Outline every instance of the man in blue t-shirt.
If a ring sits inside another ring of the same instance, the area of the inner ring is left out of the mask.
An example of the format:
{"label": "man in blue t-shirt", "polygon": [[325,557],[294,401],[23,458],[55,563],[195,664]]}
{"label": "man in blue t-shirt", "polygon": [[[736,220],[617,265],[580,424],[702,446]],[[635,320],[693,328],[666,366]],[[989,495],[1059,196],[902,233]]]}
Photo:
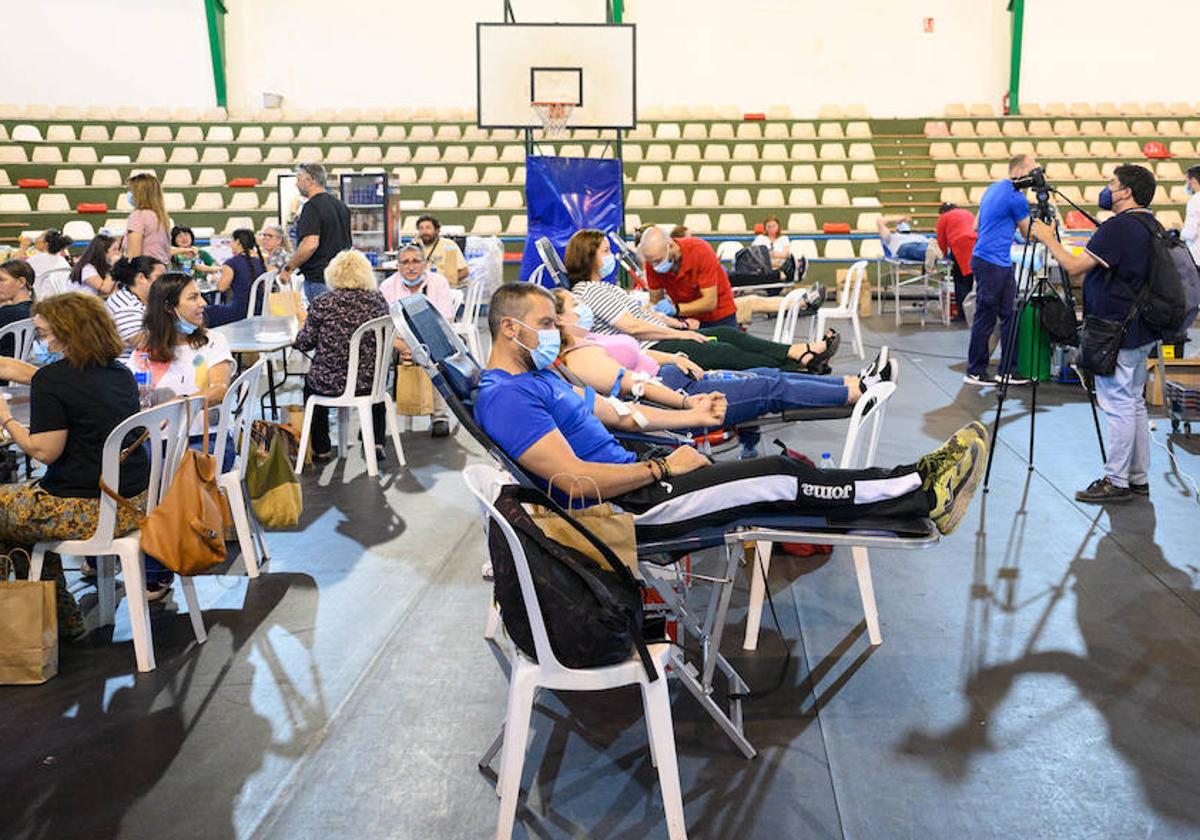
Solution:
{"label": "man in blue t-shirt", "polygon": [[[1086,274],[1083,287],[1085,315],[1124,323],[1147,279],[1152,252],[1151,227],[1156,224],[1148,207],[1156,191],[1156,179],[1149,169],[1135,165],[1119,165],[1099,198],[1099,207],[1116,213],[1097,228],[1082,254],[1071,254],[1055,238],[1053,228],[1035,221],[1030,234],[1045,243],[1051,254],[1070,275]],[[1138,316],[1134,314],[1124,333],[1115,371],[1110,376],[1094,376],[1097,402],[1108,418],[1108,445],[1104,476],[1075,494],[1077,500],[1091,503],[1122,502],[1149,495],[1150,444],[1147,411],[1143,394],[1147,376],[1147,358],[1160,336]]]}
{"label": "man in blue t-shirt", "polygon": [[500,286],[488,306],[492,349],[475,398],[474,415],[483,431],[530,476],[545,486],[553,479],[557,495],[609,499],[634,514],[639,540],[668,539],[704,527],[722,525],[755,513],[777,512],[842,519],[869,516],[929,517],[944,534],[952,531],[965,513],[986,460],[987,431],[977,422],[962,428],[941,447],[912,464],[891,469],[825,470],[782,456],[714,463],[691,446],[678,446],[665,457],[640,460],[613,437],[608,428],[634,432],[657,429],[686,429],[721,426],[726,404],[721,394],[693,395],[691,408],[676,410],[655,408],[642,403],[614,405],[591,390],[573,387],[553,372],[561,345],[553,296],[537,284],[511,283]]}
{"label": "man in blue t-shirt", "polygon": [[978,386],[992,384],[998,381],[989,374],[990,340],[998,317],[1000,321],[1002,354],[997,376],[1007,377],[1009,384],[1023,384],[1027,381],[1017,378],[1013,372],[1016,360],[1010,352],[1012,331],[1015,327],[1014,308],[1016,286],[1011,257],[1011,249],[1014,233],[1019,229],[1024,236],[1028,234],[1030,215],[1026,195],[1014,187],[1011,180],[1031,173],[1038,165],[1033,155],[1017,155],[1009,161],[1009,178],[995,182],[986,190],[980,202],[977,218],[977,237],[970,265],[975,284],[975,313],[970,335],[967,372],[963,382]]}

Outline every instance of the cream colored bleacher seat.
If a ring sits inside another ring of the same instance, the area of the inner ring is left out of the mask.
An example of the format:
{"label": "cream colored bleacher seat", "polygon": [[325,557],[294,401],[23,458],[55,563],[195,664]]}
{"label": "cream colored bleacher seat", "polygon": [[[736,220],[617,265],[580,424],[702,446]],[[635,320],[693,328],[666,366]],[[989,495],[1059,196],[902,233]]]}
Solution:
{"label": "cream colored bleacher seat", "polygon": [[[441,163],[465,163],[469,162],[470,156],[470,150],[465,146],[446,146],[442,148]],[[581,151],[581,147],[569,147],[565,145],[559,149],[558,154],[565,157],[570,156],[576,156],[563,151],[571,148],[579,148]]]}
{"label": "cream colored bleacher seat", "polygon": [[248,229],[252,231],[256,229],[253,218],[246,216],[234,216],[228,217],[222,229],[222,233],[228,235],[239,229]]}
{"label": "cream colored bleacher seat", "polygon": [[209,128],[204,140],[209,143],[234,143],[234,135],[232,127],[227,125],[214,125]]}
{"label": "cream colored bleacher seat", "polygon": [[405,126],[399,125],[385,125],[378,139],[385,142],[404,141],[407,137],[407,132]]}
{"label": "cream colored bleacher seat", "polygon": [[512,142],[518,140],[518,133],[516,129],[501,129],[491,129],[490,139],[494,142]]}
{"label": "cream colored bleacher seat", "polygon": [[473,185],[479,183],[479,172],[477,167],[473,166],[457,166],[452,169],[449,183],[456,185]]}
{"label": "cream colored bleacher seat", "polygon": [[955,150],[957,158],[975,159],[984,157],[984,154],[978,142],[972,141],[960,142],[956,144]]}
{"label": "cream colored bleacher seat", "polygon": [[673,122],[662,122],[655,125],[654,136],[656,139],[667,140],[677,140],[681,138],[681,133],[680,124]]}
{"label": "cream colored bleacher seat", "polygon": [[762,160],[767,161],[785,161],[789,159],[789,154],[787,146],[781,143],[765,143],[762,148]]}
{"label": "cream colored bleacher seat", "polygon": [[706,126],[700,123],[687,123],[682,126],[681,138],[685,140],[703,140],[708,138],[707,130]]}
{"label": "cream colored bleacher seat", "polygon": [[236,141],[239,144],[261,144],[265,142],[266,138],[264,130],[262,126],[243,126],[238,133]]}
{"label": "cream colored bleacher seat", "polygon": [[984,157],[991,158],[1003,158],[1008,156],[1007,144],[1002,141],[988,141],[983,144],[982,152]]}
{"label": "cream colored bleacher seat", "polygon": [[856,259],[856,254],[854,248],[853,241],[848,239],[831,239],[825,241],[824,258],[829,259],[852,260]]}
{"label": "cream colored bleacher seat", "polygon": [[1074,175],[1075,179],[1080,180],[1099,181],[1104,179],[1096,162],[1092,161],[1080,161],[1075,164],[1074,169]]}
{"label": "cream colored bleacher seat", "polygon": [[997,137],[1002,136],[1000,125],[996,120],[981,120],[975,124],[976,136],[983,138],[990,137]]}
{"label": "cream colored bleacher seat", "polygon": [[1109,120],[1105,122],[1104,131],[1106,135],[1113,137],[1129,136],[1130,130],[1128,123],[1123,120]]}
{"label": "cream colored bleacher seat", "polygon": [[1171,203],[1182,204],[1186,204],[1190,197],[1187,193],[1186,184],[1171,185],[1168,191],[1168,196]]}
{"label": "cream colored bleacher seat", "polygon": [[790,251],[793,257],[798,260],[801,259],[811,260],[818,259],[819,255],[816,242],[811,239],[792,239],[790,242]]}
{"label": "cream colored bleacher seat", "polygon": [[527,216],[523,213],[514,215],[510,219],[508,225],[505,231],[506,235],[519,236],[525,236],[528,232]]}
{"label": "cream colored bleacher seat", "polygon": [[523,163],[525,159],[525,147],[518,145],[506,145],[501,148],[500,161],[506,163]]}
{"label": "cream colored bleacher seat", "polygon": [[0,193],[0,213],[23,212],[27,213],[32,212],[32,208],[26,195],[19,193]]}
{"label": "cream colored bleacher seat", "polygon": [[1146,120],[1133,120],[1130,126],[1131,133],[1136,136],[1145,136],[1155,134],[1155,125],[1152,121]]}
{"label": "cream colored bleacher seat", "polygon": [[826,164],[821,166],[820,175],[821,182],[843,183],[849,181],[849,176],[844,165],[840,164]]}
{"label": "cream colored bleacher seat", "polygon": [[60,148],[55,146],[41,146],[33,148],[30,158],[31,163],[54,164],[63,162],[63,157]]}
{"label": "cream colored bleacher seat", "polygon": [[91,187],[103,187],[110,188],[123,186],[125,182],[118,170],[114,169],[95,169],[92,174]]}
{"label": "cream colored bleacher seat", "polygon": [[384,164],[397,164],[406,163],[411,160],[411,152],[409,146],[389,146],[386,149],[383,159]]}
{"label": "cream colored bleacher seat", "polygon": [[[222,195],[216,192],[197,192],[193,200],[192,210],[197,211],[211,211],[224,209],[225,204]],[[178,194],[181,200],[184,197],[180,194]],[[182,207],[173,209],[184,209]]]}
{"label": "cream colored bleacher seat", "polygon": [[807,122],[792,123],[790,135],[792,139],[814,139],[818,136],[814,124]]}
{"label": "cream colored bleacher seat", "polygon": [[988,171],[990,180],[1000,180],[1008,177],[1008,164],[1004,161],[998,161],[990,164]]}
{"label": "cream colored bleacher seat", "polygon": [[324,155],[320,147],[312,146],[302,146],[295,152],[295,160],[297,163],[310,162],[319,163],[323,161]]}
{"label": "cream colored bleacher seat", "polygon": [[776,188],[763,188],[758,190],[755,202],[755,206],[762,208],[779,208],[784,206],[784,197],[782,189]]}
{"label": "cream colored bleacher seat", "polygon": [[460,126],[451,124],[443,124],[438,126],[435,132],[435,140],[448,142],[459,141],[462,137],[462,132]]}
{"label": "cream colored bleacher seat", "polygon": [[684,190],[676,188],[668,188],[662,190],[659,195],[658,206],[664,208],[681,208],[689,206],[688,197]]}
{"label": "cream colored bleacher seat", "polygon": [[730,140],[735,139],[735,133],[733,127],[727,123],[715,123],[709,126],[709,138],[713,139]]}
{"label": "cream colored bleacher seat", "polygon": [[134,122],[143,120],[143,113],[141,108],[130,106],[121,106],[116,109],[113,116],[117,120]]}
{"label": "cream colored bleacher seat", "polygon": [[[770,180],[781,182],[788,180],[794,183],[815,183],[819,181],[816,168],[813,164],[793,164],[790,169],[790,173],[787,179],[781,177]],[[764,181],[768,180],[765,173],[766,168],[768,167],[764,166]],[[772,171],[776,169],[783,170],[782,166],[774,167]]]}
{"label": "cream colored bleacher seat", "polygon": [[101,158],[101,163],[115,165],[127,165],[134,162],[128,154],[104,154]]}
{"label": "cream colored bleacher seat", "polygon": [[939,138],[948,137],[950,134],[948,126],[946,122],[942,120],[931,120],[925,122],[923,128],[923,135],[927,138]]}
{"label": "cream colored bleacher seat", "polygon": [[193,186],[193,179],[191,170],[187,169],[167,169],[163,174],[161,180],[162,187],[167,188],[189,188]]}
{"label": "cream colored bleacher seat", "polygon": [[1043,120],[1030,120],[1027,125],[1029,134],[1036,137],[1053,135],[1051,121]]}
{"label": "cream colored bleacher seat", "polygon": [[1089,143],[1089,152],[1091,157],[1097,157],[1110,158],[1116,156],[1115,148],[1112,142],[1107,140],[1094,140]]}
{"label": "cream colored bleacher seat", "polygon": [[[662,166],[643,164],[638,166],[635,172],[634,183],[663,183],[664,179]],[[490,170],[496,167],[489,167]],[[690,172],[690,167],[687,167]]]}
{"label": "cream colored bleacher seat", "polygon": [[741,234],[745,233],[749,230],[743,213],[723,213],[719,215],[718,219],[716,232],[720,233]]}
{"label": "cream colored bleacher seat", "polygon": [[645,148],[642,160],[649,162],[669,162],[673,158],[671,146],[664,144],[651,144]]}
{"label": "cream colored bleacher seat", "polygon": [[1120,141],[1116,143],[1116,152],[1119,157],[1124,157],[1130,160],[1137,160],[1142,158],[1141,144],[1138,141],[1128,140],[1126,141]]}
{"label": "cream colored bleacher seat", "polygon": [[934,170],[934,176],[936,181],[960,181],[962,178],[958,165],[954,163],[940,163],[935,165]]}
{"label": "cream colored bleacher seat", "polygon": [[285,165],[290,164],[294,161],[294,156],[291,148],[286,146],[274,146],[269,148],[267,154],[264,158],[263,163],[269,165]]}
{"label": "cream colored bleacher seat", "polygon": [[[498,161],[498,153],[495,147],[484,145],[477,145],[472,149],[470,161],[478,165],[492,163]],[[389,151],[393,148],[397,147],[389,147]]]}
{"label": "cream colored bleacher seat", "polygon": [[458,207],[458,193],[454,190],[436,190],[433,191],[426,205],[431,209],[454,209]]}
{"label": "cream colored bleacher seat", "polygon": [[858,183],[874,183],[879,182],[878,172],[873,164],[855,164],[851,167],[850,176],[850,181]]}
{"label": "cream colored bleacher seat", "polygon": [[641,147],[635,144],[625,143],[622,151],[623,161],[626,165],[642,161],[643,157]]}
{"label": "cream colored bleacher seat", "polygon": [[785,140],[789,138],[790,134],[788,124],[783,122],[771,122],[764,125],[763,136],[764,140]]}
{"label": "cream colored bleacher seat", "polygon": [[46,131],[46,142],[71,143],[76,141],[76,135],[74,127],[69,125],[48,125]]}
{"label": "cream colored bleacher seat", "polygon": [[873,146],[869,143],[850,143],[848,150],[848,159],[854,161],[875,161],[875,156]]}
{"label": "cream colored bleacher seat", "polygon": [[818,139],[841,139],[845,137],[843,126],[839,123],[832,123],[826,122],[819,125],[817,132]]}
{"label": "cream colored bleacher seat", "polygon": [[[668,183],[680,183],[689,184],[698,180],[703,181],[703,177],[697,179],[690,165],[675,164],[668,167],[665,182]],[[724,173],[720,166],[707,166],[712,182],[719,182],[724,180],[723,174],[714,177],[711,171],[715,170],[719,173]],[[707,167],[701,167],[702,173]]]}
{"label": "cream colored bleacher seat", "polygon": [[515,190],[500,190],[495,195],[492,206],[497,209],[519,209],[524,207],[524,201],[522,193]]}
{"label": "cream colored bleacher seat", "polygon": [[1057,102],[1051,102],[1043,105],[1042,110],[1043,115],[1049,117],[1064,117],[1068,115],[1069,111],[1065,103]]}
{"label": "cream colored bleacher seat", "polygon": [[1056,183],[1071,180],[1075,177],[1069,164],[1065,162],[1057,161],[1053,161],[1043,164],[1046,176],[1051,182]]}
{"label": "cream colored bleacher seat", "polygon": [[[489,166],[484,169],[481,179],[481,183],[487,185],[500,185],[509,183],[509,172],[507,167],[503,166]],[[641,170],[644,167],[639,167],[638,174],[638,181],[641,182],[643,174]],[[659,179],[661,182],[661,169],[659,169]]]}
{"label": "cream colored bleacher seat", "polygon": [[956,158],[954,143],[942,141],[930,143],[929,150],[930,158],[934,160],[952,160]]}
{"label": "cream colored bleacher seat", "polygon": [[1079,127],[1080,134],[1084,136],[1101,136],[1104,132],[1103,123],[1099,120],[1081,120]]}
{"label": "cream colored bleacher seat", "polygon": [[425,185],[439,185],[448,183],[448,173],[445,167],[437,166],[427,166],[420,170],[418,183]]}
{"label": "cream colored bleacher seat", "polygon": [[228,163],[230,160],[229,150],[222,146],[207,146],[201,153],[199,162],[202,164],[209,164]]}
{"label": "cream colored bleacher seat", "polygon": [[1169,113],[1169,110],[1165,103],[1158,101],[1143,102],[1143,113],[1149,116],[1161,116]]}
{"label": "cream colored bleacher seat", "polygon": [[648,189],[635,188],[628,190],[626,197],[625,207],[641,209],[654,207],[655,205],[653,193]]}
{"label": "cream colored bleacher seat", "polygon": [[725,191],[722,202],[722,205],[726,207],[748,207],[752,205],[751,194],[749,189],[741,188],[733,188]]}
{"label": "cream colored bleacher seat", "polygon": [[690,233],[697,235],[704,235],[713,233],[711,218],[707,213],[689,213],[684,216],[683,225],[688,229]]}
{"label": "cream colored bleacher seat", "polygon": [[1055,120],[1052,127],[1053,133],[1057,136],[1076,136],[1080,133],[1078,126],[1074,120]]}
{"label": "cream colored bleacher seat", "polygon": [[[113,110],[110,106],[102,105],[93,105],[87,107],[84,113],[84,117],[89,120],[106,121],[110,121],[115,118]],[[10,118],[5,115],[4,118]]]}
{"label": "cream colored bleacher seat", "polygon": [[173,135],[171,127],[163,125],[147,126],[141,142],[152,143],[169,143],[173,142],[184,143],[203,143],[203,131],[197,126],[179,126],[175,135]]}
{"label": "cream colored bleacher seat", "polygon": [[1036,143],[1036,155],[1040,158],[1049,158],[1062,157],[1063,153],[1058,141],[1048,140],[1041,140]]}
{"label": "cream colored bleacher seat", "polygon": [[753,183],[758,180],[754,167],[747,164],[735,164],[729,167],[729,174],[728,181],[735,183]]}
{"label": "cream colored bleacher seat", "polygon": [[376,166],[383,163],[383,158],[382,149],[377,146],[364,145],[357,148],[354,157],[354,164],[362,166]]}
{"label": "cream colored bleacher seat", "polygon": [[809,143],[794,143],[790,149],[789,158],[794,161],[814,161],[818,160],[817,149],[815,144]]}
{"label": "cream colored bleacher seat", "polygon": [[292,143],[295,139],[294,130],[289,126],[279,126],[277,125],[270,128],[266,138],[266,142],[274,144],[281,144]]}
{"label": "cream colored bleacher seat", "polygon": [[812,207],[819,206],[815,190],[808,188],[791,188],[788,193],[787,207]]}
{"label": "cream colored bleacher seat", "polygon": [[1003,135],[1007,137],[1023,137],[1028,136],[1028,131],[1025,122],[1020,119],[1009,119],[1003,122],[1002,131]]}
{"label": "cream colored bleacher seat", "polygon": [[786,230],[790,233],[794,234],[811,233],[816,233],[818,229],[815,220],[814,214],[805,212],[800,213],[790,213],[788,216]]}
{"label": "cream colored bleacher seat", "polygon": [[379,129],[373,125],[356,125],[353,130],[351,141],[355,143],[373,143],[379,141]]}
{"label": "cream colored bleacher seat", "polygon": [[[174,212],[186,210],[187,206],[185,197],[182,193],[166,191],[163,195],[164,201],[164,205],[168,212]],[[133,208],[127,205],[124,207],[121,206],[121,201],[118,201],[118,210],[132,211]],[[126,196],[122,195],[120,200],[125,200]]]}
{"label": "cream colored bleacher seat", "polygon": [[1170,142],[1168,148],[1171,153],[1177,157],[1188,158],[1194,158],[1200,156],[1196,148],[1190,140],[1175,140]]}
{"label": "cream colored bleacher seat", "polygon": [[440,161],[441,157],[441,151],[439,147],[431,145],[423,145],[417,147],[411,159],[415,163],[436,163]]}
{"label": "cream colored bleacher seat", "polygon": [[[1200,120],[1188,120],[1183,122],[1183,130],[1185,135],[1191,137],[1200,137]],[[1197,104],[1197,112],[1200,112],[1200,103]]]}
{"label": "cream colored bleacher seat", "polygon": [[1099,196],[1103,188],[1101,185],[1090,185],[1084,187],[1083,191],[1084,201],[1088,204],[1095,205],[1098,201]]}
{"label": "cream colored bleacher seat", "polygon": [[1074,117],[1078,117],[1091,116],[1094,112],[1092,107],[1089,103],[1081,102],[1073,102],[1068,104],[1068,113]]}
{"label": "cream colored bleacher seat", "polygon": [[969,189],[968,197],[969,203],[978,205],[987,188],[986,186],[974,186]]}
{"label": "cream colored bleacher seat", "polygon": [[1088,145],[1085,141],[1077,140],[1063,141],[1062,148],[1063,154],[1067,157],[1072,158],[1089,157]]}
{"label": "cream colored bleacher seat", "polygon": [[818,119],[823,120],[833,120],[842,119],[844,115],[842,106],[838,104],[822,104],[818,110]]}
{"label": "cream colored bleacher seat", "polygon": [[[392,172],[397,180],[401,185],[408,184],[416,184],[418,181],[418,171],[415,167],[403,166],[392,167]],[[505,169],[505,177],[507,180],[507,172]]]}
{"label": "cream colored bleacher seat", "polygon": [[304,125],[296,132],[295,141],[301,143],[320,143],[325,139],[320,125]]}
{"label": "cream colored bleacher seat", "polygon": [[232,194],[225,208],[234,211],[257,211],[259,207],[258,197],[253,190],[238,190]]}
{"label": "cream colored bleacher seat", "polygon": [[653,139],[653,128],[650,123],[640,122],[636,128],[627,132],[626,140],[639,141],[648,141]]}
{"label": "cream colored bleacher seat", "polygon": [[996,112],[995,108],[992,104],[984,102],[971,103],[969,110],[969,115],[976,118],[983,117],[992,117],[996,116]]}
{"label": "cream colored bleacher seat", "polygon": [[55,172],[53,183],[54,187],[67,188],[83,187],[87,185],[83,171],[78,169],[59,169]]}
{"label": "cream colored bleacher seat", "polygon": [[1184,178],[1184,174],[1179,163],[1175,161],[1169,161],[1165,160],[1158,162],[1154,169],[1156,177],[1160,183],[1165,180],[1175,181],[1176,180],[1182,181]]}
{"label": "cream colored bleacher seat", "polygon": [[98,160],[96,152],[94,148],[90,146],[74,146],[68,149],[67,161],[71,163],[88,164],[95,164]]}
{"label": "cream colored bleacher seat", "polygon": [[952,121],[949,126],[949,132],[950,136],[959,138],[964,137],[972,137],[976,136],[975,128],[974,124],[968,121]]}
{"label": "cream colored bleacher seat", "polygon": [[870,138],[872,134],[869,123],[860,120],[847,123],[845,129],[845,137],[855,139],[863,139]]}
{"label": "cream colored bleacher seat", "polygon": [[962,178],[967,181],[990,180],[990,176],[987,163],[965,163],[962,167]]}
{"label": "cream colored bleacher seat", "polygon": [[[725,174],[724,168],[718,165],[713,164],[700,166],[696,181],[699,183],[723,183],[727,180]],[[668,172],[668,182],[677,183],[681,183],[685,180],[673,176],[672,173],[676,168],[674,165]],[[729,180],[734,180],[731,173]],[[689,171],[691,167],[686,167]]]}
{"label": "cream colored bleacher seat", "polygon": [[1064,197],[1078,204],[1082,204],[1084,200],[1082,191],[1079,186],[1072,184],[1058,185],[1058,190]]}
{"label": "cream colored bleacher seat", "polygon": [[959,103],[947,103],[943,109],[943,116],[949,118],[964,118],[968,116],[968,111],[966,105]]}
{"label": "cream colored bleacher seat", "polygon": [[1178,116],[1189,116],[1197,112],[1200,108],[1193,107],[1189,102],[1173,102],[1167,107],[1171,115]]}
{"label": "cream colored bleacher seat", "polygon": [[[1183,218],[1178,210],[1170,209],[1166,210],[1159,210],[1154,214],[1156,218],[1164,228],[1171,229],[1180,229],[1183,225]],[[39,210],[41,209],[39,201]]]}
{"label": "cream colored bleacher seat", "polygon": [[37,203],[37,212],[70,213],[72,209],[70,204],[66,196],[58,193],[39,193]]}
{"label": "cream colored bleacher seat", "polygon": [[751,122],[744,122],[737,125],[735,133],[736,139],[741,140],[759,140],[763,139],[762,124],[756,121]]}
{"label": "cream colored bleacher seat", "polygon": [[[960,205],[968,203],[968,195],[966,190],[961,187],[944,187],[940,189],[939,200],[942,202],[948,202]],[[860,214],[859,219],[861,220],[867,214]]]}
{"label": "cream colored bleacher seat", "polygon": [[633,231],[641,227],[642,223],[640,215],[635,213],[625,213],[625,227],[627,231]]}
{"label": "cream colored bleacher seat", "polygon": [[[137,164],[162,164],[167,162],[167,156],[165,151],[162,147],[156,146],[144,146],[139,149],[136,159]],[[192,149],[193,153],[196,150]]]}
{"label": "cream colored bleacher seat", "polygon": [[825,161],[840,161],[846,159],[845,147],[840,143],[822,143],[819,148],[819,159]]}
{"label": "cream colored bleacher seat", "polygon": [[39,143],[43,141],[43,136],[40,130],[36,126],[28,124],[19,124],[12,127],[11,138],[14,142]]}
{"label": "cream colored bleacher seat", "polygon": [[80,134],[79,138],[81,142],[86,142],[103,143],[109,141],[109,132],[107,126],[101,125],[83,125],[80,130]]}
{"label": "cream colored bleacher seat", "polygon": [[1171,137],[1182,136],[1184,133],[1181,125],[1178,120],[1159,120],[1156,125],[1156,130],[1159,135],[1165,137]]}
{"label": "cream colored bleacher seat", "polygon": [[844,207],[851,206],[849,195],[846,189],[840,188],[831,188],[823,190],[821,197],[821,206],[832,207]]}
{"label": "cream colored bleacher seat", "polygon": [[757,161],[759,158],[759,148],[754,144],[750,144],[738,143],[733,148],[732,160],[739,161]]}
{"label": "cream colored bleacher seat", "polygon": [[875,232],[877,229],[877,223],[882,214],[877,212],[863,212],[858,214],[854,226],[854,230],[862,232]]}

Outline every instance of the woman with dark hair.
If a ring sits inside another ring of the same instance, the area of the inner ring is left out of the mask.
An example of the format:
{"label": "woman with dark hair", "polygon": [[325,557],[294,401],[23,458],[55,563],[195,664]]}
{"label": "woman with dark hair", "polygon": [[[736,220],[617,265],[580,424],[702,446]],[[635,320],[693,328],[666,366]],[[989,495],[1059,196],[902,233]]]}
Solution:
{"label": "woman with dark hair", "polygon": [[35,273],[34,287],[47,294],[39,293],[39,297],[48,297],[54,294],[70,290],[67,282],[71,265],[66,253],[72,240],[56,229],[50,227],[34,240],[34,252],[25,258]]}
{"label": "woman with dark hair", "polygon": [[163,274],[165,267],[160,260],[147,256],[131,258],[122,257],[113,267],[112,274],[118,288],[105,302],[106,308],[114,320],[118,333],[125,344],[125,349],[120,357],[122,361],[128,358],[133,348],[142,345],[144,338],[143,324],[147,298],[152,283]]}
{"label": "woman with dark hair", "polygon": [[[13,259],[0,264],[0,327],[30,318],[33,300],[33,285],[35,281],[35,271],[25,260]],[[0,343],[0,355],[11,356],[13,352],[13,342],[10,336]]]}
{"label": "woman with dark hair", "polygon": [[187,274],[209,274],[220,273],[221,267],[216,265],[214,258],[206,251],[195,246],[195,239],[193,230],[188,226],[177,225],[171,229],[171,270],[180,271]]}
{"label": "woman with dark hair", "polygon": [[[0,544],[30,549],[37,542],[89,538],[96,530],[99,507],[101,461],[104,443],[115,426],[139,410],[138,388],[128,369],[115,360],[124,348],[102,303],[92,295],[70,292],[37,302],[32,311],[39,338],[57,359],[40,368],[12,359],[0,359],[0,377],[30,384],[30,421],[27,427],[12,417],[6,400],[0,400],[0,427],[24,453],[48,466],[42,478],[34,482],[0,485]],[[57,582],[60,637],[75,638],[84,630],[81,612],[67,591],[59,556],[47,553],[42,577]],[[122,465],[120,493],[140,505],[148,483],[148,462],[144,450],[135,448]],[[137,526],[136,518],[120,507],[117,513],[117,534],[124,534]]]}
{"label": "woman with dark hair", "polygon": [[70,279],[73,285],[72,291],[85,291],[105,298],[115,290],[115,283],[111,276],[112,267],[121,255],[121,241],[106,234],[98,234],[91,241],[72,269]]}
{"label": "woman with dark hair", "polygon": [[[206,309],[206,322],[211,327],[244,319],[251,314],[260,314],[263,301],[259,301],[254,313],[249,312],[251,286],[255,279],[266,271],[265,262],[259,249],[254,232],[244,228],[233,231],[231,246],[234,255],[224,263],[216,285],[218,291],[224,294],[228,302],[211,306]],[[258,255],[251,258],[251,253]]]}
{"label": "woman with dark hair", "polygon": [[587,304],[595,319],[594,332],[600,334],[627,334],[639,340],[644,348],[652,348],[667,353],[683,353],[704,369],[746,370],[752,368],[774,368],[787,371],[827,372],[827,363],[838,347],[837,333],[829,329],[824,340],[810,343],[781,344],[751,336],[731,327],[712,327],[697,331],[695,321],[676,319],[643,307],[626,292],[614,284],[602,281],[613,271],[611,250],[606,235],[599,230],[580,230],[568,242],[564,257],[570,289],[577,299]]}

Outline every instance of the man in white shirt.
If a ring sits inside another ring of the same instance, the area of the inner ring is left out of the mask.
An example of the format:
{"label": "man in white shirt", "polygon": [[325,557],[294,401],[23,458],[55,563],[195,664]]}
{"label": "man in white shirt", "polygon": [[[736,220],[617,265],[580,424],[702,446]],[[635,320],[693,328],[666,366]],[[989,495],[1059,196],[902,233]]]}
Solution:
{"label": "man in white shirt", "polygon": [[1181,232],[1181,239],[1186,243],[1195,262],[1200,265],[1200,165],[1190,167],[1187,171],[1186,187],[1189,197],[1186,207],[1186,215],[1184,225]]}
{"label": "man in white shirt", "polygon": [[436,217],[427,214],[419,217],[417,221],[417,230],[426,261],[449,281],[452,286],[457,286],[468,278],[469,269],[461,250],[452,239],[440,237],[440,222]]}

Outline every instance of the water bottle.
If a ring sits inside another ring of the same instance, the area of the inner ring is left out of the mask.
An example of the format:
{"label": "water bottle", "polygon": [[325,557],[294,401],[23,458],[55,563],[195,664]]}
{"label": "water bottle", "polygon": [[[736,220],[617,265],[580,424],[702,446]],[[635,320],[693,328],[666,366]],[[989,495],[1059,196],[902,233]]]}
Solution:
{"label": "water bottle", "polygon": [[134,373],[139,395],[139,403],[142,409],[152,407],[152,380],[148,356],[143,350],[135,354],[134,359]]}
{"label": "water bottle", "polygon": [[821,454],[820,467],[823,470],[833,469],[834,465],[831,453],[829,452],[824,452]]}

